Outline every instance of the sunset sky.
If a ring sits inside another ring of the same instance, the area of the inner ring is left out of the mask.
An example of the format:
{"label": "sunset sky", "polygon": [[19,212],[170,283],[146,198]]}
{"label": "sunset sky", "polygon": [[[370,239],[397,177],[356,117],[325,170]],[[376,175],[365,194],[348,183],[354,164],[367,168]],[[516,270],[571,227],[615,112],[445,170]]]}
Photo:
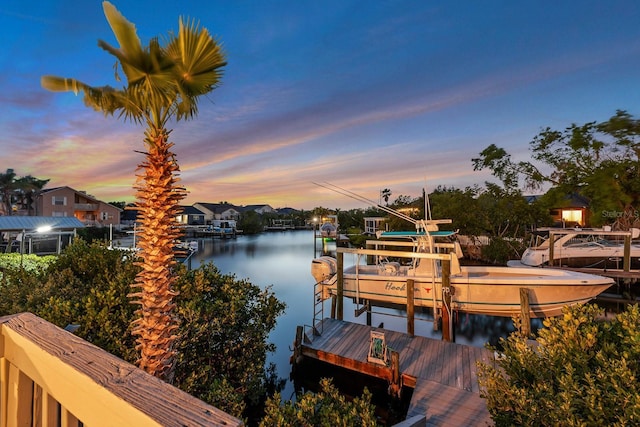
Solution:
{"label": "sunset sky", "polygon": [[[227,201],[239,205],[257,204],[308,209],[318,206],[348,208],[367,206],[313,184],[327,181],[377,201],[381,189],[390,188],[394,200],[399,194],[418,198],[424,186],[429,191],[439,185],[463,187],[493,179],[487,172],[474,172],[471,159],[492,142],[507,149],[517,161],[529,157],[529,142],[543,128],[563,129],[571,124],[607,120],[618,108],[640,116],[640,2],[631,0],[571,1],[370,1],[321,1],[113,0],[113,4],[134,24],[143,43],[177,29],[179,16],[195,18],[222,43],[228,61],[220,87],[200,101],[197,119],[170,124],[183,184],[190,193],[184,204]],[[0,87],[0,171],[12,167],[17,174],[51,179],[48,188],[67,185],[106,201],[132,201],[136,166],[142,159],[144,128],[91,110],[73,93],[50,93],[40,87],[40,76],[47,74],[76,78],[90,85],[121,87],[114,77],[115,58],[96,46],[99,39],[118,46],[98,0],[1,0],[0,27],[3,42]]]}

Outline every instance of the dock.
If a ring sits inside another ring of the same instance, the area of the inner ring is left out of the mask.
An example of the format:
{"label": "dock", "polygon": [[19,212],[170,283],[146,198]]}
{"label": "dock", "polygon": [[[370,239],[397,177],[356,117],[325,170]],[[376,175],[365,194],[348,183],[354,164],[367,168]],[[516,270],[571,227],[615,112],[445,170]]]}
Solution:
{"label": "dock", "polygon": [[[413,393],[406,418],[420,421],[408,425],[442,426],[459,425],[493,425],[484,400],[479,396],[476,362],[494,363],[494,354],[490,350],[397,332],[325,317],[315,330],[321,334],[305,333],[299,342],[297,336],[294,356],[310,357],[330,364],[387,380],[391,386],[395,382],[402,386],[413,388]],[[397,361],[393,363],[374,363],[369,361],[372,332],[383,333],[387,348],[396,354]]]}

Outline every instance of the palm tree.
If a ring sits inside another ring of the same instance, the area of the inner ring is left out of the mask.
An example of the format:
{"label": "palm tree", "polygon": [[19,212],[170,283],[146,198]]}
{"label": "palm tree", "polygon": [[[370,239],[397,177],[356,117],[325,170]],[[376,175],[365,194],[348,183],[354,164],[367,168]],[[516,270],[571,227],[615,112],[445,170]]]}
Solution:
{"label": "palm tree", "polygon": [[137,364],[148,372],[168,382],[172,382],[177,322],[174,313],[175,254],[173,249],[175,241],[181,234],[176,221],[180,202],[185,196],[185,190],[179,186],[179,169],[166,126],[170,119],[185,120],[197,115],[197,98],[213,90],[219,83],[225,63],[221,46],[208,32],[193,21],[179,19],[179,33],[169,33],[164,46],[155,38],[143,49],[134,25],[124,18],[113,5],[105,1],[103,5],[104,13],[120,46],[115,48],[100,40],[98,45],[117,58],[116,79],[119,65],[127,80],[126,86],[119,90],[108,86],[93,87],[72,78],[44,76],[40,82],[47,90],[84,92],[84,103],[107,115],[117,114],[125,119],[145,125],[145,159],[140,165],[135,186],[139,221],[142,227],[139,237],[141,271],[137,276],[130,295],[139,306],[132,332],[136,337],[140,356]]}
{"label": "palm tree", "polygon": [[[16,179],[16,191],[20,198],[20,203],[23,209],[26,205],[27,215],[31,216],[32,212],[34,209],[34,203],[37,199],[43,188],[49,181],[49,179],[39,179],[29,175]],[[39,212],[35,212],[36,216]]]}
{"label": "palm tree", "polygon": [[12,204],[16,188],[16,175],[13,169],[7,169],[5,173],[0,173],[0,197],[2,204],[0,207],[4,214],[8,216],[12,215]]}

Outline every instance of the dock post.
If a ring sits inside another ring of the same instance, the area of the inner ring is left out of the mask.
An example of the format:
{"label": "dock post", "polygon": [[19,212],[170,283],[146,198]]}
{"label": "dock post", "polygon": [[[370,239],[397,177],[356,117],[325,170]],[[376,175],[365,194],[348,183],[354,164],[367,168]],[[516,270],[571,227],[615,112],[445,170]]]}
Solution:
{"label": "dock post", "polygon": [[519,288],[520,294],[521,316],[521,333],[529,338],[531,331],[530,311],[529,298],[529,288]]}
{"label": "dock post", "polygon": [[389,387],[389,393],[397,398],[400,398],[401,390],[402,386],[399,365],[399,353],[395,350],[389,348],[390,357],[392,378],[391,379],[391,383]]}
{"label": "dock post", "polygon": [[331,313],[330,315],[332,319],[335,319],[336,317],[336,304],[337,299],[336,295],[332,295],[331,298]]}
{"label": "dock post", "polygon": [[344,266],[344,255],[342,252],[338,251],[336,255],[337,259],[337,293],[336,316],[337,320],[343,320],[343,298],[344,280],[343,278],[344,274],[343,270]]}
{"label": "dock post", "polygon": [[631,235],[629,234],[630,235],[625,235],[624,244],[624,254],[623,269],[626,273],[630,271],[630,266],[631,252],[630,248],[631,244]]}
{"label": "dock post", "polygon": [[555,236],[553,232],[549,233],[549,256],[548,265],[553,267],[554,263],[554,244]]}
{"label": "dock post", "polygon": [[407,279],[406,285],[407,299],[406,308],[407,306],[407,334],[413,337],[414,335],[414,325],[415,321],[414,308],[414,279]]}
{"label": "dock post", "polygon": [[303,326],[297,326],[296,330],[296,334],[294,342],[293,354],[290,358],[290,363],[292,366],[292,371],[295,372],[298,365],[302,362],[303,356],[302,357],[301,347],[303,340],[304,330]]}
{"label": "dock post", "polygon": [[451,304],[450,268],[451,261],[443,258],[442,263],[442,290],[443,296],[442,319],[442,339],[447,342],[452,342],[452,327]]}

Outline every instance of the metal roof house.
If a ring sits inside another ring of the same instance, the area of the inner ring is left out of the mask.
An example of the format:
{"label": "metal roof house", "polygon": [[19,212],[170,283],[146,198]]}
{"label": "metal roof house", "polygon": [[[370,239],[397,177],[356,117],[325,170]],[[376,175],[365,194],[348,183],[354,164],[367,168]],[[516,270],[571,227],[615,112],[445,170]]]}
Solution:
{"label": "metal roof house", "polygon": [[86,227],[81,221],[74,217],[16,216],[0,216],[0,250],[4,252],[36,253],[43,254],[59,253],[64,245],[69,244],[76,233],[77,229]]}

